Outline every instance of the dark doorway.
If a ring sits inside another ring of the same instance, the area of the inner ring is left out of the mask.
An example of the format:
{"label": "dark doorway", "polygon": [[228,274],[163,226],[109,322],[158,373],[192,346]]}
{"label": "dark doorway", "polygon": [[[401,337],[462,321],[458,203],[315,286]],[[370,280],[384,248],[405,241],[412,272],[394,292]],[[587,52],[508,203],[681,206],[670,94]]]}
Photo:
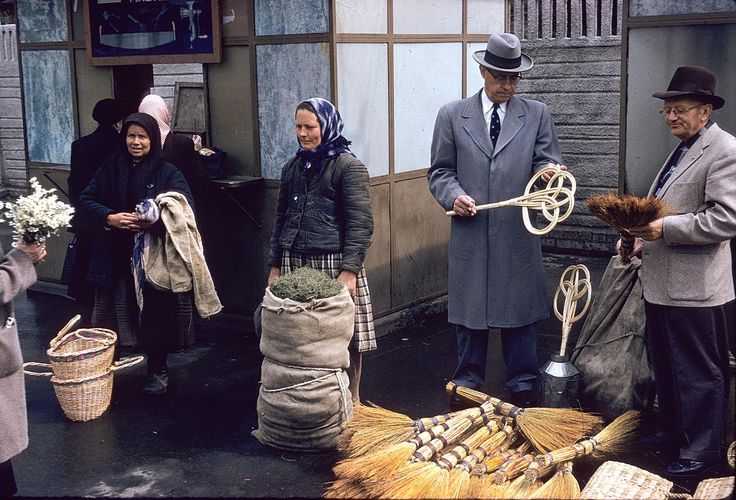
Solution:
{"label": "dark doorway", "polygon": [[150,89],[153,85],[153,69],[151,64],[144,65],[135,65],[113,66],[114,92],[115,98],[121,101],[125,104],[128,114],[136,112],[141,99],[146,95],[150,93]]}

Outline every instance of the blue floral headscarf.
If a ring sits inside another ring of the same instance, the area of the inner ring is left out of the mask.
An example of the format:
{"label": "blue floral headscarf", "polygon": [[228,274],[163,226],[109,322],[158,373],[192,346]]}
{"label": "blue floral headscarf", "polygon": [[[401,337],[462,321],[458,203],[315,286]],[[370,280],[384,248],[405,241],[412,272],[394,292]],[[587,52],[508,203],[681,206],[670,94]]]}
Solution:
{"label": "blue floral headscarf", "polygon": [[321,141],[320,145],[310,151],[306,151],[300,146],[295,155],[302,159],[305,170],[314,168],[316,172],[320,171],[325,160],[338,155],[344,152],[350,152],[348,146],[352,143],[341,135],[344,127],[343,121],[338,111],[332,103],[322,98],[312,98],[301,102],[300,105],[306,103],[311,105],[316,112],[320,126],[321,136]]}

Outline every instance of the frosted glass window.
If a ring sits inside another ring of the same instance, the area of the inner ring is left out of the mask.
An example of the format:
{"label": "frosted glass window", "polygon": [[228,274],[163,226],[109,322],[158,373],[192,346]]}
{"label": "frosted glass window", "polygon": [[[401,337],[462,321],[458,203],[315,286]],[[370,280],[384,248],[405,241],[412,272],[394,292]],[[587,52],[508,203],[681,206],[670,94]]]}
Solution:
{"label": "frosted glass window", "polygon": [[340,0],[336,2],[336,20],[338,33],[387,33],[387,5],[386,0]]}
{"label": "frosted glass window", "polygon": [[25,117],[29,161],[62,164],[69,164],[70,144],[74,139],[73,110],[69,55],[68,51],[49,50],[47,51],[22,51],[21,56],[23,74]]}
{"label": "frosted glass window", "polygon": [[66,1],[32,0],[17,0],[16,4],[19,27],[19,38],[22,43],[66,41],[68,37],[67,26],[67,17]]}
{"label": "frosted glass window", "polygon": [[299,145],[296,137],[294,121],[296,107],[301,101],[313,97],[322,97],[331,100],[329,47],[327,43],[259,45],[256,52],[257,64],[258,108],[262,175],[267,178],[279,179],[283,164],[295,154]]}
{"label": "frosted glass window", "polygon": [[443,104],[462,97],[462,52],[460,43],[427,43],[423,44],[394,44],[394,111],[395,173],[429,167],[431,141],[437,112]]}
{"label": "frosted glass window", "polygon": [[630,17],[664,15],[678,15],[707,13],[728,12],[736,11],[736,3],[732,0],[702,0],[686,2],[667,0],[629,0],[629,13]]}
{"label": "frosted glass window", "polygon": [[462,34],[462,0],[393,0],[394,32],[398,34]]}
{"label": "frosted glass window", "polygon": [[329,25],[329,0],[291,0],[287,1],[279,0],[255,0],[255,21],[256,35],[276,35],[318,33],[327,33]]}
{"label": "frosted glass window", "polygon": [[387,175],[389,171],[388,130],[388,79],[387,44],[344,44],[337,44],[338,89],[339,109],[345,123],[344,136],[354,143],[349,147],[367,167],[372,176]]}
{"label": "frosted glass window", "polygon": [[484,80],[480,74],[479,65],[473,57],[474,52],[481,50],[485,51],[488,43],[469,43],[467,49],[467,69],[466,92],[466,97],[475,94],[484,84]]}
{"label": "frosted glass window", "polygon": [[471,34],[482,34],[501,33],[505,31],[505,0],[468,0],[467,28],[467,32]]}

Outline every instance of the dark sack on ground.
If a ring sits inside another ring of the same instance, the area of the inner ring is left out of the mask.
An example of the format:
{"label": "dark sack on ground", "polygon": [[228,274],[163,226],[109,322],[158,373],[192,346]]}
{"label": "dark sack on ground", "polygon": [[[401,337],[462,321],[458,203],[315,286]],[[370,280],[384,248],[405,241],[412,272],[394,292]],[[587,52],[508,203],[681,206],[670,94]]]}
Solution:
{"label": "dark sack on ground", "polygon": [[630,409],[642,409],[646,407],[652,390],[654,380],[647,354],[647,342],[645,336],[645,314],[641,285],[638,278],[638,269],[642,262],[635,257],[629,265],[622,264],[618,256],[613,256],[610,261],[603,276],[572,355],[572,362],[582,371],[581,400],[584,406],[602,414],[607,419],[611,419]]}

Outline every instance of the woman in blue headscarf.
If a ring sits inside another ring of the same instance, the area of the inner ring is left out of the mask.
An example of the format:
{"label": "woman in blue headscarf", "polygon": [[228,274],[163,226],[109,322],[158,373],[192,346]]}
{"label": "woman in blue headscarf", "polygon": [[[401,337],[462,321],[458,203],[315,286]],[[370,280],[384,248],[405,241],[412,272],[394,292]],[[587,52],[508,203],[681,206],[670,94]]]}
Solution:
{"label": "woman in blue headscarf", "polygon": [[295,155],[283,166],[275,223],[270,243],[268,263],[270,267],[269,283],[280,275],[301,267],[308,266],[324,272],[346,285],[356,305],[354,334],[350,349],[351,365],[348,371],[351,395],[358,402],[362,358],[361,352],[377,349],[371,302],[363,264],[366,252],[370,244],[374,228],[369,193],[369,175],[365,166],[349,149],[350,142],[342,136],[343,122],[339,113],[332,103],[319,97],[302,101],[296,108],[295,123],[299,147]]}

